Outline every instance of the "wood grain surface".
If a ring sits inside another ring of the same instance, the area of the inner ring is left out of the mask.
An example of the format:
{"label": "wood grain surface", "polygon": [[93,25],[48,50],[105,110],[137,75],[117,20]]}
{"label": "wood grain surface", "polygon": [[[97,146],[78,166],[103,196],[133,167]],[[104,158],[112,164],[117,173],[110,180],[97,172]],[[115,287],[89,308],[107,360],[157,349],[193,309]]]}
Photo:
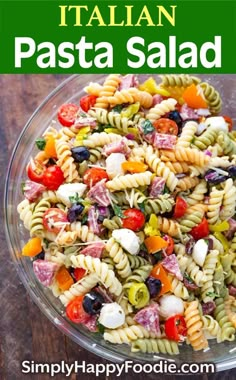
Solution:
{"label": "wood grain surface", "polygon": [[[26,360],[33,360],[39,363],[59,362],[63,360],[69,362],[85,360],[89,363],[107,363],[106,361],[81,348],[57,330],[32,302],[20,281],[9,255],[4,233],[4,228],[0,229],[0,334],[0,380],[21,380],[25,379],[48,380],[52,378],[47,374],[36,375],[30,374],[21,374],[21,361]],[[50,92],[68,76],[62,75],[0,75],[0,82],[0,191],[2,199],[5,181],[5,177],[10,156],[15,143],[24,125],[32,113],[45,97]],[[195,380],[206,379],[236,379],[236,369],[212,375],[194,375]],[[144,376],[151,380],[169,379],[188,379],[194,377],[181,375],[177,377],[169,375],[148,374]],[[86,379],[91,380],[95,378],[94,374],[72,374],[69,380]],[[130,380],[142,380],[144,374],[122,374],[122,378]],[[54,379],[68,379],[64,374],[58,374]],[[4,226],[3,211],[1,206],[1,225]],[[115,379],[117,375],[112,375],[108,378]],[[102,375],[98,378],[105,379],[106,375]]]}

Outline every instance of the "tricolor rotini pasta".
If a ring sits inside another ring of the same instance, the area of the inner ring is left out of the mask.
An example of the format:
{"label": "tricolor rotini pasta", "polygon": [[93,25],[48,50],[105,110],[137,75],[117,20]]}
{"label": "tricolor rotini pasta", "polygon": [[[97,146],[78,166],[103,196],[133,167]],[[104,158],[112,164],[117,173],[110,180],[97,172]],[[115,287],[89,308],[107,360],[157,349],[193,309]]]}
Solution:
{"label": "tricolor rotini pasta", "polygon": [[[83,325],[91,331],[102,334],[105,341],[111,344],[128,344],[133,353],[177,355],[186,341],[195,351],[207,349],[213,339],[218,343],[235,340],[236,320],[236,192],[235,188],[236,168],[236,134],[232,132],[229,119],[220,115],[222,102],[219,92],[211,85],[192,75],[161,75],[159,79],[149,78],[143,82],[135,75],[109,74],[103,83],[89,83],[83,96],[76,103],[65,103],[58,110],[57,120],[51,121],[36,143],[39,150],[33,153],[26,170],[27,176],[23,185],[24,198],[17,206],[20,222],[29,232],[29,240],[22,248],[22,255],[31,257],[36,279],[49,289],[61,304],[65,317],[76,325]],[[199,96],[204,110],[198,107]]]}

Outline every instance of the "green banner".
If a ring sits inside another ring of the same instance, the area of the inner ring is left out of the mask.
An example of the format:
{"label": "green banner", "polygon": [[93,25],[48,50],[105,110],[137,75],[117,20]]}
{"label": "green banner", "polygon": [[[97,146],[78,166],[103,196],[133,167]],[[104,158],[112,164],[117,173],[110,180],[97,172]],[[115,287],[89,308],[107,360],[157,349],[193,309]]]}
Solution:
{"label": "green banner", "polygon": [[236,36],[236,2],[232,0],[228,1],[203,1],[185,0],[139,1],[107,0],[94,1],[50,0],[32,1],[9,0],[0,2],[0,73],[99,73],[118,72],[125,73],[129,72],[144,73],[180,73],[184,72],[193,73],[236,73],[236,56],[233,50]]}

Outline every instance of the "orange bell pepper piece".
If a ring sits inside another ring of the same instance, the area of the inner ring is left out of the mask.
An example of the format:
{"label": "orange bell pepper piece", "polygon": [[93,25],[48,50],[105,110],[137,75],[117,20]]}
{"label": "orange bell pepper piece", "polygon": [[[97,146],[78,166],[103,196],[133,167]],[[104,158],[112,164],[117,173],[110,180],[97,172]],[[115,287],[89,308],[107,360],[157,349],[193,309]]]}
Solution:
{"label": "orange bell pepper piece", "polygon": [[33,237],[35,238],[30,239],[25,245],[22,250],[22,255],[25,256],[33,257],[39,254],[42,250],[41,239],[37,237]]}
{"label": "orange bell pepper piece", "polygon": [[155,265],[150,274],[150,276],[160,280],[162,284],[162,288],[160,294],[159,292],[159,296],[171,291],[171,283],[166,272],[161,264],[160,263],[156,265]]}
{"label": "orange bell pepper piece", "polygon": [[198,87],[194,84],[192,84],[192,85],[186,88],[182,95],[182,97],[189,107],[196,109],[203,108],[208,108],[208,105],[204,98],[200,95]]}
{"label": "orange bell pepper piece", "polygon": [[124,171],[127,171],[131,173],[139,173],[144,172],[146,171],[148,167],[147,165],[140,162],[136,162],[126,161],[122,163],[122,167]]}
{"label": "orange bell pepper piece", "polygon": [[46,140],[46,144],[44,150],[47,156],[53,158],[57,157],[57,155],[55,147],[55,139],[51,136],[49,136]]}
{"label": "orange bell pepper piece", "polygon": [[149,254],[155,253],[160,250],[167,247],[168,246],[168,242],[159,236],[150,236],[144,240],[144,243],[147,249]]}
{"label": "orange bell pepper piece", "polygon": [[58,271],[55,277],[56,280],[60,289],[64,291],[69,289],[74,283],[72,276],[70,274],[67,269],[63,266]]}

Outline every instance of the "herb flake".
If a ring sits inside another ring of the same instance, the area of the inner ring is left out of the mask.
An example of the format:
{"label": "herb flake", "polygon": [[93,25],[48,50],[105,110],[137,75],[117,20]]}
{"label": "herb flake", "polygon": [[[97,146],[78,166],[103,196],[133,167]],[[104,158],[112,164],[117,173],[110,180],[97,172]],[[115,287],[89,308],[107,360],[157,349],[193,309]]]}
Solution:
{"label": "herb flake", "polygon": [[86,214],[84,214],[81,221],[81,224],[84,225],[87,223],[88,219],[88,215]]}
{"label": "herb flake", "polygon": [[85,201],[77,195],[79,194],[77,193],[76,192],[74,196],[69,196],[69,199],[72,204],[77,203],[75,204],[79,203],[82,203],[82,201]]}
{"label": "herb flake", "polygon": [[164,189],[163,194],[170,194],[169,188],[165,185]]}
{"label": "herb flake", "polygon": [[44,245],[45,243],[45,245],[46,250],[49,246],[49,242],[45,237],[43,240]]}
{"label": "herb flake", "polygon": [[142,211],[145,215],[145,201],[138,203],[138,206],[141,212]]}
{"label": "herb flake", "polygon": [[101,133],[102,132],[107,128],[109,127],[108,125],[100,124],[94,129],[93,129],[91,133],[94,134],[92,133],[97,133],[97,132]]}
{"label": "herb flake", "polygon": [[46,145],[46,141],[45,138],[37,138],[35,141],[35,143],[38,149],[40,150],[44,150]]}
{"label": "herb flake", "polygon": [[113,107],[112,112],[118,113],[122,113],[121,112],[123,108],[123,106],[121,105],[115,105],[117,106]]}
{"label": "herb flake", "polygon": [[220,296],[220,295],[214,292],[208,292],[207,291],[206,296],[213,298],[219,298]]}
{"label": "herb flake", "polygon": [[25,182],[22,182],[21,184],[21,188],[22,194],[24,194]]}
{"label": "herb flake", "polygon": [[98,332],[102,334],[104,334],[105,330],[105,326],[98,322],[97,321]]}
{"label": "herb flake", "polygon": [[162,251],[159,251],[153,254],[153,255],[156,261],[158,262],[162,260],[163,258],[163,256]]}
{"label": "herb flake", "polygon": [[155,129],[153,125],[150,120],[145,120],[142,124],[142,130],[144,134],[145,135],[146,135],[153,132]]}
{"label": "herb flake", "polygon": [[194,284],[194,283],[193,279],[189,276],[187,272],[185,272],[183,276],[189,283]]}
{"label": "herb flake", "polygon": [[115,215],[119,217],[124,219],[125,217],[121,208],[122,207],[117,206],[119,205],[114,204],[113,208]]}

